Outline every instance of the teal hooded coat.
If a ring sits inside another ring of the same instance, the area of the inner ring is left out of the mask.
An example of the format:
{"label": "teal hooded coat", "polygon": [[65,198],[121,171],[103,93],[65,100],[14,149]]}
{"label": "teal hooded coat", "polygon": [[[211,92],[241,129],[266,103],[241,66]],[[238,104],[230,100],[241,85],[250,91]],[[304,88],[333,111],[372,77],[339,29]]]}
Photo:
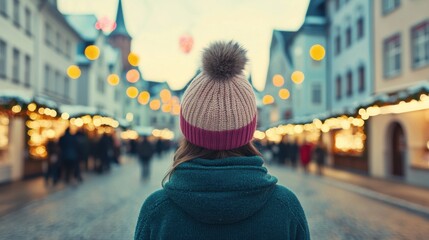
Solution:
{"label": "teal hooded coat", "polygon": [[201,159],[196,159],[180,164],[173,173],[170,180],[165,184],[164,189],[155,192],[147,198],[142,207],[135,232],[135,239],[151,240],[156,239],[232,239],[246,240],[250,239],[287,240],[305,240],[310,239],[307,221],[303,210],[296,196],[290,190],[277,184],[277,179],[267,173],[267,169],[263,165],[262,157],[233,157],[213,160]]}

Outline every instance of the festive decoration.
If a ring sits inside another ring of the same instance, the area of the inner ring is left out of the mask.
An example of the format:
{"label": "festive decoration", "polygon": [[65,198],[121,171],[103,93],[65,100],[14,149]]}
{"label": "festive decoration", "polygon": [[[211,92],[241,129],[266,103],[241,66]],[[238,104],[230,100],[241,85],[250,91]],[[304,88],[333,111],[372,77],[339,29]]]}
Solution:
{"label": "festive decoration", "polygon": [[139,80],[140,76],[140,74],[137,69],[132,69],[127,72],[126,77],[127,81],[131,83],[135,83]]}
{"label": "festive decoration", "polygon": [[303,72],[299,71],[294,71],[291,76],[291,80],[296,84],[301,84],[304,80],[305,77]]}
{"label": "festive decoration", "polygon": [[86,47],[84,52],[86,57],[90,60],[95,60],[99,58],[100,54],[100,50],[97,46],[93,45],[90,45]]}
{"label": "festive decoration", "polygon": [[150,93],[147,91],[143,91],[139,94],[138,98],[138,102],[143,105],[149,104],[148,103],[150,99]]}
{"label": "festive decoration", "polygon": [[150,109],[156,111],[160,109],[161,105],[161,104],[160,100],[156,99],[155,99],[151,101],[150,102]]}
{"label": "festive decoration", "polygon": [[290,97],[290,93],[288,89],[280,89],[279,92],[279,97],[284,100],[288,99]]}
{"label": "festive decoration", "polygon": [[95,23],[95,27],[97,30],[101,30],[105,32],[109,32],[113,31],[116,27],[117,26],[116,22],[115,22],[109,18],[105,16],[101,18]]}
{"label": "festive decoration", "polygon": [[185,54],[188,54],[192,49],[194,42],[194,41],[191,35],[189,34],[184,34],[179,38],[179,42],[180,48]]}
{"label": "festive decoration", "polygon": [[138,66],[139,62],[139,56],[136,54],[132,52],[128,55],[128,62],[133,66]]}
{"label": "festive decoration", "polygon": [[107,81],[110,85],[115,86],[119,84],[120,80],[119,76],[116,74],[111,74],[107,77]]}
{"label": "festive decoration", "polygon": [[167,89],[162,89],[160,93],[161,101],[164,103],[166,103],[170,101],[172,97],[171,94],[171,92]]}
{"label": "festive decoration", "polygon": [[309,52],[312,59],[316,61],[320,61],[324,59],[325,55],[325,50],[323,46],[319,44],[316,44],[311,47]]}
{"label": "festive decoration", "polygon": [[265,95],[262,100],[262,101],[264,105],[268,105],[274,103],[274,97],[270,95]]}
{"label": "festive decoration", "polygon": [[67,68],[67,75],[72,79],[76,79],[80,77],[81,75],[81,71],[79,67],[75,65],[72,65]]}
{"label": "festive decoration", "polygon": [[274,74],[272,81],[273,81],[273,85],[277,87],[282,87],[284,84],[284,79],[280,74],[276,74],[275,76]]}
{"label": "festive decoration", "polygon": [[127,96],[130,98],[136,98],[138,96],[139,92],[137,88],[132,86],[130,87],[128,87],[126,91]]}

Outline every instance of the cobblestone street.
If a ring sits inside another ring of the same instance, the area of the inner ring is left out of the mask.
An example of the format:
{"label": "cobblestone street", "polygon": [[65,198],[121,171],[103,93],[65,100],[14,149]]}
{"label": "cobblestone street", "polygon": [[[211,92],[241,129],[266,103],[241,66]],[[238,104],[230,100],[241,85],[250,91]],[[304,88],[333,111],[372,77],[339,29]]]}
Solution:
{"label": "cobblestone street", "polygon": [[[170,160],[166,158],[162,160],[155,159],[152,163],[152,178],[148,181],[144,182],[140,180],[140,168],[136,161],[132,161],[120,167],[115,167],[110,174],[90,176],[80,185],[73,185],[62,190],[51,193],[49,196],[33,202],[0,218],[0,239],[128,239],[132,239],[134,230],[140,207],[145,198],[154,190],[160,187],[161,180],[168,167]],[[322,178],[312,175],[304,175],[300,171],[296,172],[286,168],[270,167],[270,172],[279,178],[279,182],[293,190],[298,196],[305,210],[309,223],[312,239],[426,239],[429,234],[429,220],[413,213],[362,196],[335,186],[332,180]]]}

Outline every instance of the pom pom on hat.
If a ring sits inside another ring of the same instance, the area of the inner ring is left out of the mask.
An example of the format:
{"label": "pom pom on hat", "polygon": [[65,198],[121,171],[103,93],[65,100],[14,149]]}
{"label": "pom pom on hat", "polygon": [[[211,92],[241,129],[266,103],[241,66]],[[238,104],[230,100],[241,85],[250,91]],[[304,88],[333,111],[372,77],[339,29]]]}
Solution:
{"label": "pom pom on hat", "polygon": [[237,75],[241,74],[248,60],[246,56],[246,50],[241,47],[238,43],[231,41],[229,42],[216,42],[212,43],[209,47],[205,49],[202,59],[203,65],[203,71],[211,78],[215,80],[227,80],[232,78]]}

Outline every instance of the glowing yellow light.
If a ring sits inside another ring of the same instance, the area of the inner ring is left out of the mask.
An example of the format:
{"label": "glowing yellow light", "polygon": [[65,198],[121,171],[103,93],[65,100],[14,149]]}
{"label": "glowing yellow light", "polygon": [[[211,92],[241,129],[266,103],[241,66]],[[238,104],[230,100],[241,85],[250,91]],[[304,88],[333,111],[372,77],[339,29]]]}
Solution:
{"label": "glowing yellow light", "polygon": [[158,111],[161,106],[161,104],[160,100],[156,99],[155,99],[151,101],[150,104],[150,109],[156,111],[157,109]]}
{"label": "glowing yellow light", "polygon": [[294,71],[291,76],[291,80],[295,83],[297,84],[301,84],[304,80],[305,77],[303,72],[299,71]]}
{"label": "glowing yellow light", "polygon": [[175,115],[179,115],[181,110],[181,106],[179,104],[175,104],[174,106],[173,104],[172,114]]}
{"label": "glowing yellow light", "polygon": [[171,99],[171,92],[167,89],[163,89],[162,91],[161,89],[160,95],[162,102],[165,103],[169,102]]}
{"label": "glowing yellow light", "polygon": [[74,125],[78,127],[82,127],[84,123],[82,119],[81,118],[77,118],[74,122]]}
{"label": "glowing yellow light", "polygon": [[138,102],[143,105],[145,105],[149,102],[150,98],[150,93],[147,91],[143,91],[139,94],[138,98]]}
{"label": "glowing yellow light", "polygon": [[75,79],[79,78],[81,75],[81,71],[79,67],[75,65],[72,65],[67,68],[67,73],[70,78]]}
{"label": "glowing yellow light", "polygon": [[107,78],[107,80],[110,85],[115,86],[119,84],[120,80],[119,76],[116,74],[110,74]]}
{"label": "glowing yellow light", "polygon": [[156,137],[159,137],[161,134],[161,130],[157,129],[155,129],[152,131],[152,135]]}
{"label": "glowing yellow light", "polygon": [[326,133],[329,132],[330,128],[327,124],[323,124],[321,128],[322,132]]}
{"label": "glowing yellow light", "polygon": [[62,112],[61,118],[65,120],[68,120],[70,116],[68,113],[64,112],[63,114]]}
{"label": "glowing yellow light", "polygon": [[319,44],[316,44],[311,47],[309,52],[312,59],[316,61],[321,61],[325,56],[325,50],[323,46]]}
{"label": "glowing yellow light", "polygon": [[21,112],[22,109],[20,105],[16,105],[12,107],[12,112],[17,113]]}
{"label": "glowing yellow light", "polygon": [[86,57],[90,60],[94,60],[98,59],[100,54],[100,50],[97,46],[93,45],[90,45],[86,47],[84,52]]}
{"label": "glowing yellow light", "polygon": [[132,69],[127,72],[126,77],[127,81],[131,83],[135,83],[139,80],[140,76],[140,74],[137,69]]}
{"label": "glowing yellow light", "polygon": [[169,104],[163,104],[162,107],[162,111],[166,113],[169,112],[171,112],[172,108],[173,107]]}
{"label": "glowing yellow light", "polygon": [[139,57],[138,55],[134,53],[130,53],[128,56],[128,62],[133,66],[138,66],[139,62]]}
{"label": "glowing yellow light", "polygon": [[30,103],[27,108],[28,108],[29,111],[33,111],[32,112],[36,110],[37,106],[35,103]]}
{"label": "glowing yellow light", "polygon": [[280,74],[276,74],[275,76],[274,74],[272,81],[273,81],[273,85],[277,87],[280,87],[284,85],[284,79]]}
{"label": "glowing yellow light", "polygon": [[290,93],[288,89],[280,89],[279,92],[279,97],[284,100],[288,99],[290,97]]}
{"label": "glowing yellow light", "polygon": [[138,96],[139,92],[137,88],[132,86],[130,87],[128,87],[126,91],[127,96],[130,98],[136,98]]}
{"label": "glowing yellow light", "polygon": [[266,136],[264,132],[257,130],[254,132],[254,138],[261,140],[265,138],[265,136]]}
{"label": "glowing yellow light", "polygon": [[266,95],[264,96],[262,101],[264,105],[266,105],[274,103],[274,97],[270,95]]}

